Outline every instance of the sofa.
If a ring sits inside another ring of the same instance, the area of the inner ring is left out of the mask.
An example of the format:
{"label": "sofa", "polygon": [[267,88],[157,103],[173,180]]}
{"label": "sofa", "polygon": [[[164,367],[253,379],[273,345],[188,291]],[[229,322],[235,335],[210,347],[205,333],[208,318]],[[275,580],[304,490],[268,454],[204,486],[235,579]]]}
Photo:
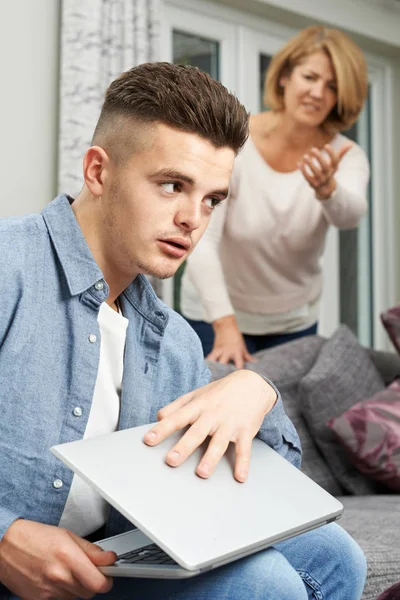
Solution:
{"label": "sofa", "polygon": [[[400,374],[400,358],[397,354],[362,348],[346,326],[341,326],[332,338],[326,339],[317,335],[302,338],[255,354],[256,362],[246,363],[245,367],[268,377],[279,387],[287,414],[297,429],[303,448],[302,470],[328,491],[339,498],[344,506],[344,513],[339,523],[359,544],[366,555],[368,566],[368,574],[362,600],[374,600],[388,588],[400,580],[400,496],[383,485],[357,471],[325,424],[330,417],[336,417],[345,409],[389,384]],[[208,360],[213,380],[217,379],[236,369],[232,364],[224,365]]]}

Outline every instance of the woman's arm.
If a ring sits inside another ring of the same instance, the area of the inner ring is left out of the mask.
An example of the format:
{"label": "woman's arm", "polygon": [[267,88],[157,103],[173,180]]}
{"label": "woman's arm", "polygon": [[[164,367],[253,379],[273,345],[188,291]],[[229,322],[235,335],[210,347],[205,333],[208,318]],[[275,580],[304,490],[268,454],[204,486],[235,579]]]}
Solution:
{"label": "woman's arm", "polygon": [[207,358],[226,364],[231,361],[239,368],[243,368],[245,361],[251,361],[252,357],[248,352],[242,335],[237,325],[233,307],[231,302],[226,284],[219,252],[219,247],[227,217],[229,202],[234,186],[234,175],[233,175],[230,188],[230,195],[214,211],[207,229],[194,251],[188,259],[186,265],[186,275],[194,285],[199,295],[199,299],[205,314],[205,320],[211,322],[214,330],[215,338],[212,351]]}
{"label": "woman's arm", "polygon": [[354,145],[343,158],[335,175],[336,184],[336,188],[330,199],[321,202],[324,213],[329,223],[341,229],[352,228],[357,226],[361,218],[366,213],[368,208],[367,197],[367,190],[370,174],[370,170],[368,160],[363,150],[358,145]]}
{"label": "woman's arm", "polygon": [[325,145],[324,152],[314,148],[309,154],[304,156],[299,166],[305,178],[314,190],[316,199],[321,202],[322,209],[328,222],[339,228],[352,228],[357,226],[361,217],[366,213],[368,207],[366,195],[370,172],[368,160],[363,150],[356,144],[350,142],[342,146],[336,153],[331,146]]}
{"label": "woman's arm", "polygon": [[197,246],[186,262],[186,275],[194,285],[198,294],[207,321],[212,322],[219,318],[234,314],[225,280],[219,252],[219,246],[223,233],[229,201],[229,197],[215,208],[208,226]]}

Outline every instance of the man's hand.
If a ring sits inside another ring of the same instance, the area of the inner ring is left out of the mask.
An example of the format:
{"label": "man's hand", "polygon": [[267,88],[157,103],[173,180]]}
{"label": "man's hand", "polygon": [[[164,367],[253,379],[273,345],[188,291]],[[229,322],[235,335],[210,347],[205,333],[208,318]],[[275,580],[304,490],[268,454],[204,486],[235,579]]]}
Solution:
{"label": "man's hand", "polygon": [[24,600],[72,600],[76,598],[92,598],[95,594],[108,592],[112,586],[112,579],[103,575],[97,567],[113,564],[117,558],[114,552],[106,551],[64,529],[27,520],[18,519],[9,526],[0,543],[0,581],[16,595]]}
{"label": "man's hand", "polygon": [[211,436],[211,440],[205,453],[196,470],[199,476],[206,478],[212,474],[217,464],[227,449],[230,442],[235,443],[236,453],[234,476],[240,482],[244,482],[248,474],[252,441],[259,430],[264,417],[273,407],[277,398],[275,390],[259,375],[249,370],[234,372],[223,378],[182,396],[159,411],[158,416],[160,420],[143,438],[148,445],[156,445],[174,432],[191,424],[191,426],[177,443],[168,453],[166,459],[167,464],[174,467],[178,466],[200,446],[207,436]]}
{"label": "man's hand", "polygon": [[254,361],[254,359],[248,351],[242,334],[237,325],[235,317],[232,314],[221,318],[213,322],[213,326],[215,337],[213,348],[211,352],[206,358],[212,360],[225,364],[232,361],[237,368],[242,369],[245,361]]}
{"label": "man's hand", "polygon": [[328,144],[324,146],[324,152],[314,147],[309,154],[304,155],[302,160],[298,165],[303,175],[315,192],[318,199],[323,201],[329,199],[336,188],[336,181],[334,177],[340,162],[344,156],[351,148],[353,144],[350,142],[343,145],[338,152],[335,152],[332,147]]}

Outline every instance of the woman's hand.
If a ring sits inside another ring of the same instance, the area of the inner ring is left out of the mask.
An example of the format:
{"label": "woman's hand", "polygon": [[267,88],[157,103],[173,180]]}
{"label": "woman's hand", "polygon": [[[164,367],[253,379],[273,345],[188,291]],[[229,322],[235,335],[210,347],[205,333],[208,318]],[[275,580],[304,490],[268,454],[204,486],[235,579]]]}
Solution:
{"label": "woman's hand", "polygon": [[298,166],[306,180],[315,191],[316,195],[319,200],[328,200],[336,188],[336,182],[334,176],[337,170],[339,164],[344,155],[349,151],[353,144],[347,143],[336,153],[329,144],[325,145],[322,151],[316,148],[312,148],[310,153],[304,155]]}
{"label": "woman's hand", "polygon": [[213,348],[211,353],[205,358],[226,364],[232,361],[237,368],[242,369],[246,361],[253,361],[255,360],[248,351],[242,334],[237,325],[235,317],[232,315],[220,318],[213,322],[213,326],[215,337]]}

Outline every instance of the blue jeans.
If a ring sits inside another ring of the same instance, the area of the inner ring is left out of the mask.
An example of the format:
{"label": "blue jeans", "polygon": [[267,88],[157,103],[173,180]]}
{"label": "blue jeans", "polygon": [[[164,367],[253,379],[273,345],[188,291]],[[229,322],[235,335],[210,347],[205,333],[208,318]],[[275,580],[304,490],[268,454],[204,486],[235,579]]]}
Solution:
{"label": "blue jeans", "polygon": [[[292,333],[285,333],[258,335],[243,334],[248,351],[252,354],[258,351],[282,344],[301,337],[309,335],[315,335],[317,332],[317,322],[314,325],[304,330]],[[198,321],[186,319],[191,326],[200,338],[202,345],[205,358],[211,352],[214,342],[214,332],[212,326],[204,321]]]}
{"label": "blue jeans", "polygon": [[363,591],[366,575],[366,561],[363,553],[354,540],[337,524],[333,523],[279,543],[272,547],[248,557],[187,580],[159,580],[114,578],[114,588],[108,594],[94,596],[98,600],[181,600],[360,600]]}

